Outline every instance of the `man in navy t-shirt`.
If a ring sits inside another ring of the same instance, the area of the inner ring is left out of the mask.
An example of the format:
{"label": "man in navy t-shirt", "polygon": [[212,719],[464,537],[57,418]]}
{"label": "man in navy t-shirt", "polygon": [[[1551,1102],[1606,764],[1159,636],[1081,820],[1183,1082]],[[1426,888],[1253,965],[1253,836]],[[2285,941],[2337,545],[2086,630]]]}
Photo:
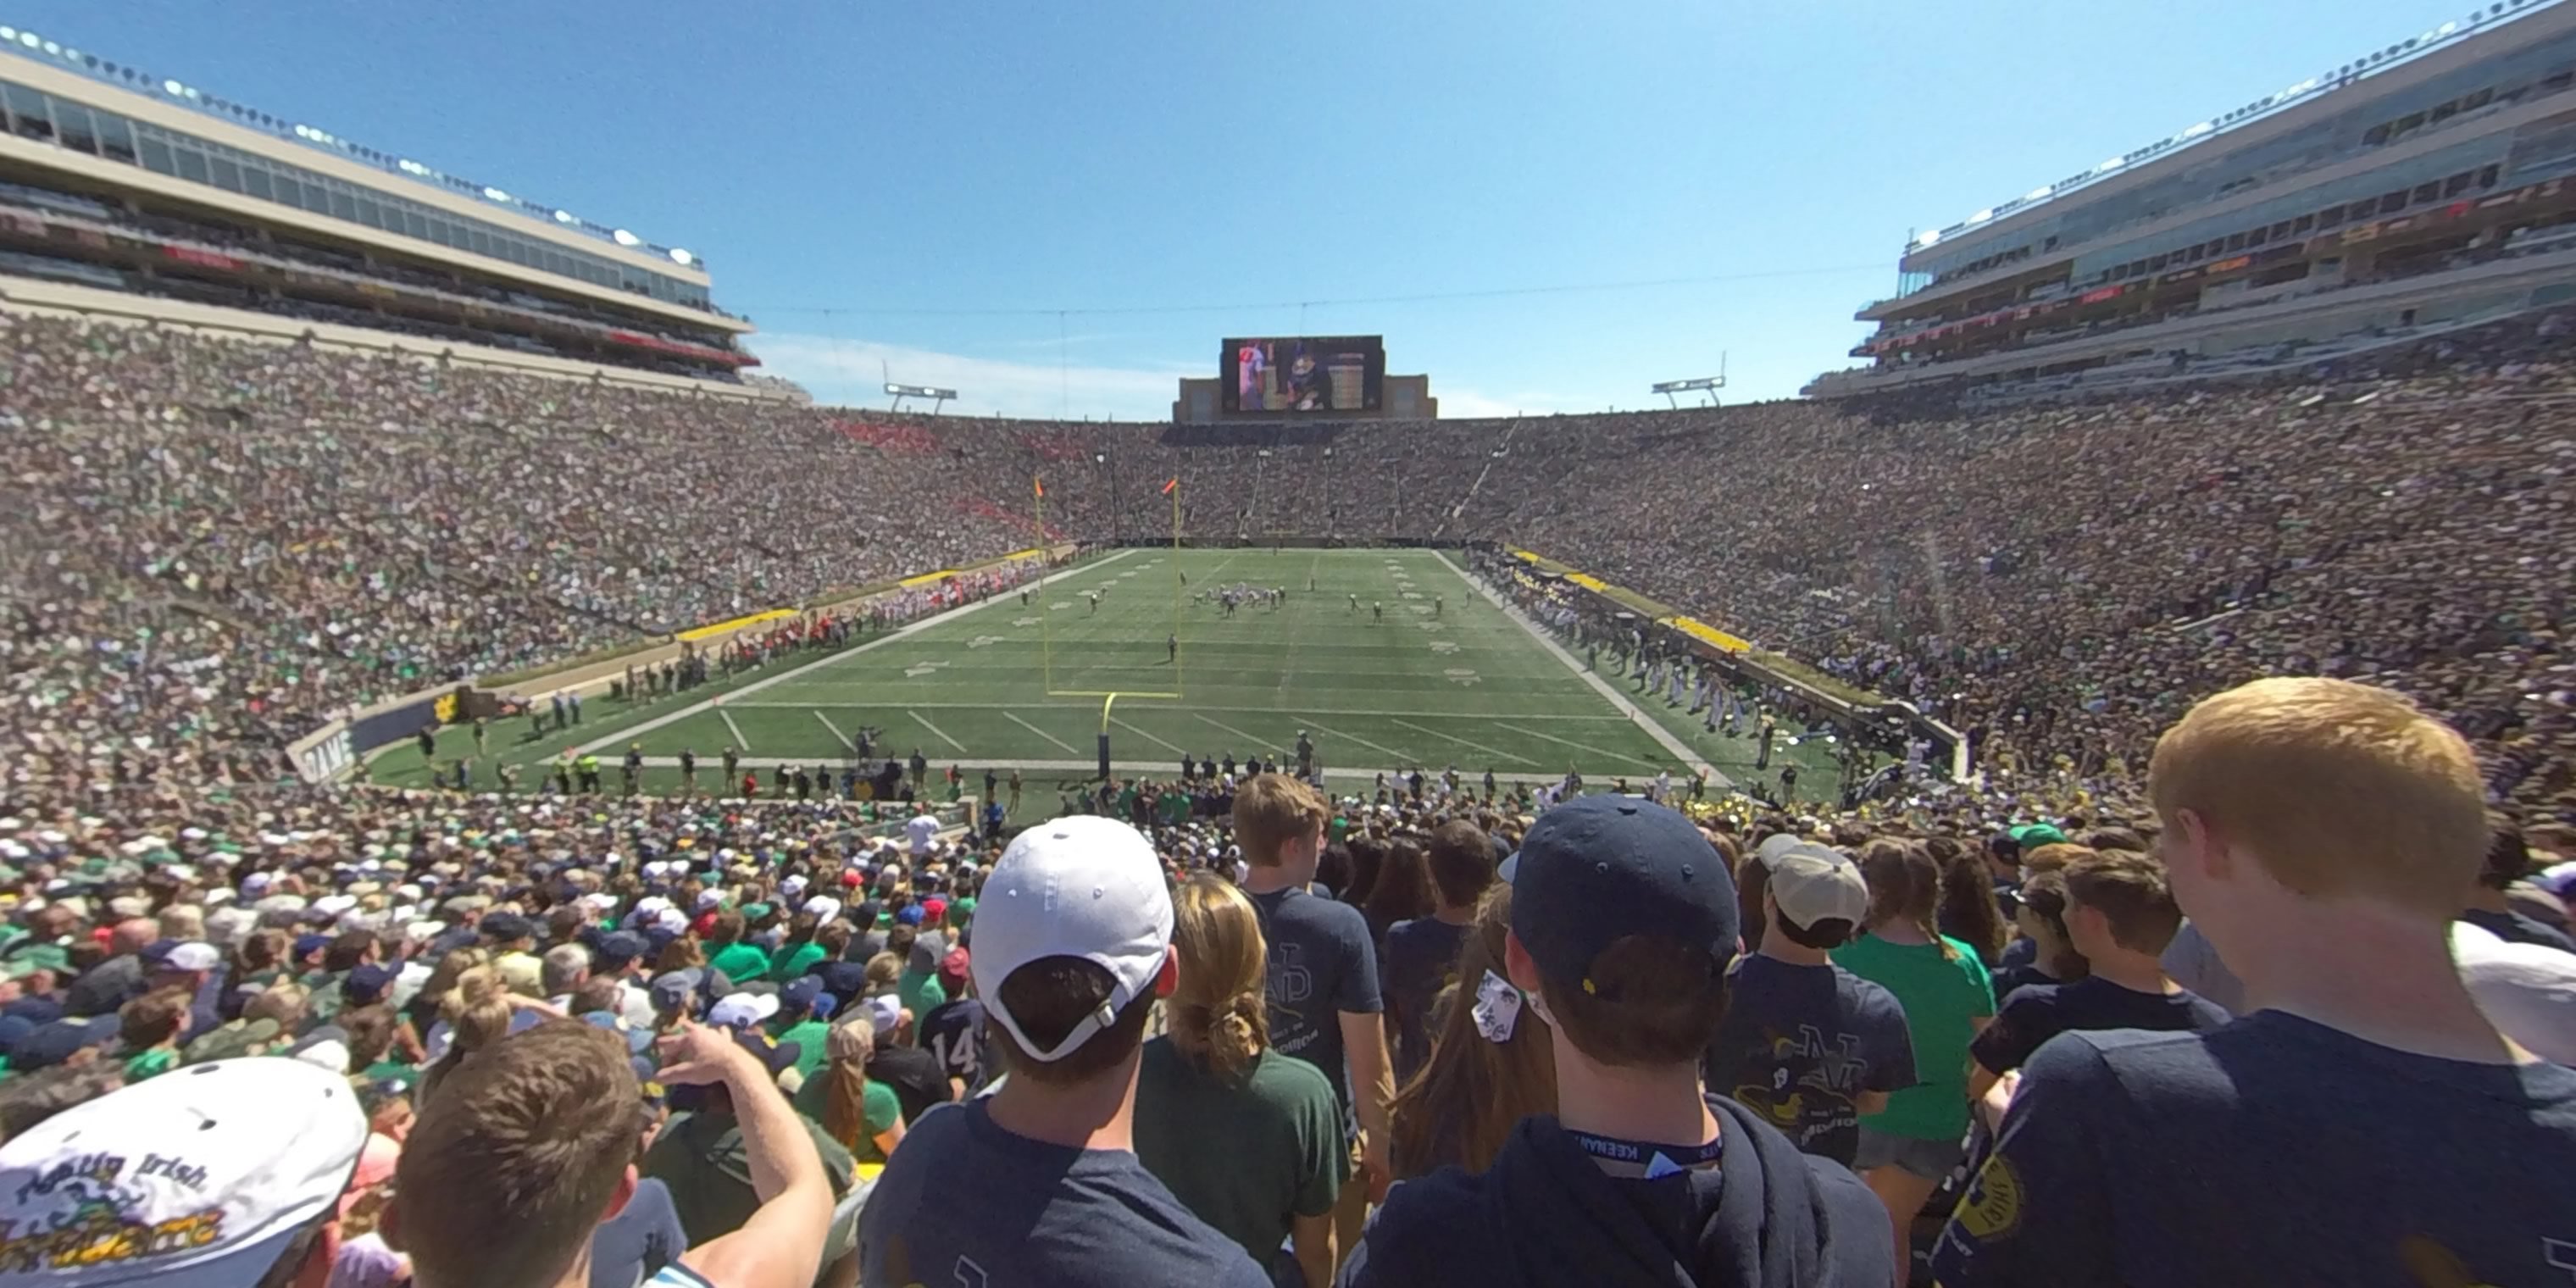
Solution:
{"label": "man in navy t-shirt", "polygon": [[1344,1113],[1346,1132],[1356,1126],[1371,1184],[1343,1186],[1335,1217],[1338,1248],[1353,1247],[1369,1203],[1392,1178],[1387,1159],[1393,1090],[1375,951],[1366,920],[1357,908],[1308,892],[1322,851],[1329,809],[1312,787],[1287,776],[1263,773],[1248,780],[1237,794],[1232,814],[1236,838],[1250,870],[1244,888],[1259,914],[1268,948],[1268,1014],[1273,1048],[1315,1065],[1333,1086]]}
{"label": "man in navy t-shirt", "polygon": [[1456,974],[1458,959],[1481,896],[1493,883],[1497,863],[1490,840],[1475,824],[1458,819],[1438,827],[1427,846],[1436,902],[1434,915],[1397,923],[1387,931],[1384,970],[1384,995],[1395,1046],[1395,1081],[1401,1086],[1428,1057],[1430,1042],[1427,1020],[1434,999]]}
{"label": "man in navy t-shirt", "polygon": [[2272,678],[2205,699],[2158,741],[2149,776],[2169,878],[2180,907],[2239,975],[2260,1009],[2211,1033],[2067,1032],[2047,1042],[2027,1062],[1995,1145],[1935,1247],[1933,1271],[1946,1287],[2164,1288],[2291,1284],[2404,1286],[2565,1284],[2576,1271],[2576,1072],[2543,1062],[2495,1030],[2457,977],[2447,931],[2488,844],[2482,782],[2472,750],[2458,734],[2389,691],[2327,678]]}
{"label": "man in navy t-shirt", "polygon": [[2181,926],[2182,915],[2172,896],[2162,862],[2142,853],[2112,850],[2079,857],[2061,871],[2067,898],[2064,920],[2071,945],[2089,962],[2090,975],[2078,982],[2024,986],[2005,998],[1994,1020],[1972,1043],[1971,1095],[1982,1097],[2000,1076],[2023,1065],[2041,1046],[2061,1032],[2124,1029],[2208,1032],[2228,1023],[2227,1011],[2174,984],[2160,960]]}
{"label": "man in navy t-shirt", "polygon": [[981,1003],[968,994],[969,954],[965,948],[952,948],[943,960],[939,978],[950,999],[936,1007],[918,1024],[918,1039],[922,1047],[932,1053],[948,1077],[957,1084],[961,1094],[973,1094],[989,1080],[982,1054],[986,1012]]}
{"label": "man in navy t-shirt", "polygon": [[1896,1281],[1891,1228],[1881,1205],[1846,1167],[1801,1153],[1757,1115],[1703,1087],[1697,1066],[1727,1004],[1726,971],[1738,943],[1736,891],[1723,860],[1690,821],[1662,806],[1606,794],[1575,800],[1541,815],[1508,867],[1514,895],[1505,958],[1511,992],[1481,1001],[1488,1023],[1545,1023],[1558,1091],[1557,1113],[1523,1119],[1481,1177],[1452,1166],[1394,1188],[1339,1279],[1344,1288],[1678,1285],[1798,1285],[1802,1288],[1883,1288]]}
{"label": "man in navy t-shirt", "polygon": [[923,1114],[890,1160],[860,1218],[862,1281],[873,1288],[919,1285],[1189,1285],[1193,1288],[1267,1288],[1271,1279],[1237,1244],[1192,1215],[1132,1153],[1132,1117],[1143,1032],[1155,998],[1169,994],[1177,975],[1170,944],[1174,915],[1161,866],[1150,843],[1125,822],[1075,815],[1024,830],[994,866],[979,900],[970,970],[1008,1076],[992,1095]]}
{"label": "man in navy t-shirt", "polygon": [[1829,953],[1858,931],[1871,901],[1865,878],[1849,858],[1828,848],[1783,834],[1766,843],[1754,860],[1766,866],[1765,929],[1758,952],[1739,961],[1731,973],[1727,1013],[1708,1049],[1704,1067],[1709,1088],[1753,1110],[1805,1152],[1851,1166],[1857,1154],[1859,1117],[1882,1110],[1890,1093],[1918,1082],[1910,1033],[1903,1007],[1888,990],[1833,963]]}

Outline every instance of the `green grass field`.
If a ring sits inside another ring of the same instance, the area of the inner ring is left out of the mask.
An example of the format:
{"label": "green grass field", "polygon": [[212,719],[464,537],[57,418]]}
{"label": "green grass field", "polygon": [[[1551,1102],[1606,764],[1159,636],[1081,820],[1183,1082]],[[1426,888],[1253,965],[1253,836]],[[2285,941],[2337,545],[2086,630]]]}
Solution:
{"label": "green grass field", "polygon": [[[677,754],[694,750],[702,789],[715,789],[722,749],[737,746],[744,766],[844,764],[862,730],[874,729],[873,754],[907,759],[916,748],[936,766],[1019,768],[1046,784],[1091,775],[1109,693],[1107,728],[1117,773],[1171,776],[1182,757],[1274,755],[1291,762],[1298,730],[1310,734],[1329,778],[1455,765],[1465,777],[1538,782],[1578,768],[1591,784],[1641,783],[1668,769],[1683,784],[1697,763],[1712,767],[1711,788],[1753,780],[1754,738],[1705,733],[1699,719],[1547,645],[1433,551],[1114,550],[1061,571],[1023,598],[1016,593],[825,655],[806,655],[659,703],[590,702],[584,726],[529,741],[524,720],[494,726],[487,755],[530,765],[522,788],[537,783],[535,764],[576,745],[613,767],[632,741],[643,746],[649,792],[678,790]],[[1766,780],[1795,758],[1809,799],[1835,787],[1833,764],[1820,747],[1789,748],[1785,728]],[[1287,588],[1282,607],[1243,606],[1230,616],[1190,595],[1237,583]],[[377,781],[421,782],[424,766],[408,742],[376,759]],[[469,732],[449,728],[439,739],[440,758],[474,754]],[[473,768],[478,787],[492,783],[489,763]]]}

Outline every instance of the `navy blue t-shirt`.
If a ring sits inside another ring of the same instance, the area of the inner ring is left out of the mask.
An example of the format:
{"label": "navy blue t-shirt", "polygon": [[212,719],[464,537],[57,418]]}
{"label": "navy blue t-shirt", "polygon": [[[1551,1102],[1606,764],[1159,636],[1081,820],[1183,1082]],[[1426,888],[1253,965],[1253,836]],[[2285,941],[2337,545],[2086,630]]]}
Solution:
{"label": "navy blue t-shirt", "polygon": [[1836,965],[1806,966],[1758,953],[1739,960],[1731,971],[1728,1005],[1704,1063],[1709,1091],[1731,1097],[1788,1137],[1802,1152],[1851,1165],[1858,1145],[1857,1096],[1867,1092],[1894,1092],[1918,1082],[1909,1026],[1900,1002],[1885,988]]}
{"label": "navy blue t-shirt", "polygon": [[2184,989],[2170,994],[2143,993],[2095,976],[2070,984],[2038,984],[2018,989],[2002,1003],[1993,1022],[1971,1043],[1971,1056],[1986,1070],[1999,1074],[2022,1066],[2045,1042],[2063,1032],[2132,1029],[2157,1031],[2209,1032],[2226,1025],[2230,1018],[2226,1011]]}
{"label": "navy blue t-shirt", "polygon": [[919,1026],[919,1044],[934,1055],[948,1076],[963,1079],[970,1094],[986,1082],[983,1058],[984,1007],[974,998],[960,996],[935,1007]]}
{"label": "navy blue t-shirt", "polygon": [[2280,1011],[2260,1010],[2209,1034],[2067,1032],[2031,1057],[1995,1148],[1936,1245],[1932,1268],[1945,1288],[2043,1284],[2053,1288],[2215,1288],[2306,1283],[2351,1288],[2421,1288],[2436,1284],[2542,1285],[2568,1282],[2576,1267],[2576,1072],[2557,1065],[2494,1066],[2403,1053]]}
{"label": "navy blue t-shirt", "polygon": [[1440,990],[1455,977],[1459,955],[1470,928],[1444,922],[1433,916],[1402,921],[1391,927],[1386,937],[1383,986],[1386,1004],[1395,1014],[1391,1035],[1396,1082],[1400,1087],[1428,1058],[1431,1042],[1427,1018]]}
{"label": "navy blue t-shirt", "polygon": [[1341,1013],[1382,1014],[1383,1004],[1373,943],[1364,916],[1355,907],[1294,888],[1252,896],[1268,945],[1267,1000],[1273,1049],[1314,1064],[1332,1085],[1343,1111],[1347,1130],[1355,1130],[1355,1116],[1339,1017]]}
{"label": "navy blue t-shirt", "polygon": [[1272,1280],[1237,1244],[1190,1213],[1130,1152],[1071,1148],[1017,1136],[991,1121],[987,1099],[923,1114],[888,1163],[860,1217],[862,1282],[872,1288],[903,1288],[910,1285],[1036,1285],[1111,1288],[1268,1288]]}

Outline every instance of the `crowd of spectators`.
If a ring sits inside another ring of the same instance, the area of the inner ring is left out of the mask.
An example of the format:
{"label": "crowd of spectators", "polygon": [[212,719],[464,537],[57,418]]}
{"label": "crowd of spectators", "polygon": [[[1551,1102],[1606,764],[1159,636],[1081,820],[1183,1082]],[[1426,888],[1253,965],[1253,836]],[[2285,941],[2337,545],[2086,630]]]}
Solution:
{"label": "crowd of spectators", "polygon": [[[2512,321],[2311,373],[1968,414],[1932,398],[1481,422],[1385,423],[1239,440],[1133,426],[909,417],[653,393],[152,329],[9,315],[0,355],[8,816],[0,818],[1,1247],[101,1285],[132,1269],[245,1286],[299,1265],[315,1284],[894,1284],[996,1277],[1055,1283],[1885,1283],[1908,1249],[1952,1283],[2232,1283],[2250,1267],[2304,1281],[2529,1282],[2557,1262],[2576,1141],[2575,1056],[2565,900],[2576,881],[2576,671],[2562,645],[2576,588],[2576,441],[2552,428],[2576,381],[2557,320]],[[1060,801],[1065,820],[974,830],[842,799],[513,798],[299,783],[283,746],[350,704],[546,661],[1029,545],[1028,476],[1059,535],[1167,532],[1173,477],[1192,533],[1507,541],[1627,585],[1968,729],[1983,776],[1894,811],[1800,818],[1754,806],[1411,781],[1329,805],[1288,774],[1203,770]],[[2312,1161],[2299,1219],[2242,1223],[2281,1198],[2265,1166]],[[2413,1132],[2398,1150],[2319,1116],[2329,1104]]]}
{"label": "crowd of spectators", "polygon": [[[126,836],[99,860],[21,818],[0,819],[0,839],[26,866],[0,946],[0,1247],[61,1283],[753,1287],[1009,1280],[1069,1284],[1828,1284],[2544,1282],[2576,1172],[2576,1073],[2576,952],[2563,899],[2576,891],[2576,828],[2518,828],[2490,809],[2468,742],[2400,696],[2342,680],[2281,678],[2205,699],[2160,738],[2140,812],[1863,822],[1589,793],[1540,807],[1437,778],[1332,802],[1299,778],[1254,767],[1080,801],[1004,840],[852,805],[312,791],[233,830]],[[2318,1164],[2289,1200],[2271,1170],[2288,1157]],[[2419,1142],[2400,1161],[2351,1114]],[[1156,798],[1223,805],[1155,817]]]}

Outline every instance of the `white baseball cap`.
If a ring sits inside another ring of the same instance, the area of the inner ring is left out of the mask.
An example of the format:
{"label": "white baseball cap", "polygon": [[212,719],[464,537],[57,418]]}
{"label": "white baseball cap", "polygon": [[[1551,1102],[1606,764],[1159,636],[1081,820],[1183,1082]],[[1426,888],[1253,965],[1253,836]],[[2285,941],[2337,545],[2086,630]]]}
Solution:
{"label": "white baseball cap", "polygon": [[[13,1231],[54,1231],[35,1267],[0,1274],[6,1282],[62,1288],[97,1288],[149,1284],[159,1288],[232,1288],[258,1282],[307,1226],[333,1212],[367,1141],[368,1124],[345,1074],[289,1059],[257,1057],[197,1064],[121,1089],[56,1115],[0,1146],[0,1222]],[[185,1237],[139,1240],[128,1237],[138,1229],[185,1231]]]}
{"label": "white baseball cap", "polygon": [[781,1006],[777,995],[737,992],[722,998],[706,1014],[706,1024],[723,1028],[741,1028],[762,1022],[774,1016]]}
{"label": "white baseball cap", "polygon": [[1843,854],[1810,841],[1780,849],[1766,861],[1770,893],[1784,919],[1803,928],[1826,920],[1839,919],[1857,927],[1866,920],[1871,900],[1866,880],[1857,865]]}
{"label": "white baseball cap", "polygon": [[[1116,1019],[1118,1012],[1151,989],[1167,958],[1175,921],[1171,901],[1154,848],[1135,828],[1113,819],[1083,815],[1059,818],[1024,831],[1010,845],[987,878],[977,908],[971,969],[977,996],[1023,1050],[1042,1063],[1062,1059]],[[1002,1002],[1002,981],[1024,965],[1052,957],[1076,957],[1107,969],[1114,985],[1101,1009],[1083,1020],[1050,1049],[1031,1041]]]}

